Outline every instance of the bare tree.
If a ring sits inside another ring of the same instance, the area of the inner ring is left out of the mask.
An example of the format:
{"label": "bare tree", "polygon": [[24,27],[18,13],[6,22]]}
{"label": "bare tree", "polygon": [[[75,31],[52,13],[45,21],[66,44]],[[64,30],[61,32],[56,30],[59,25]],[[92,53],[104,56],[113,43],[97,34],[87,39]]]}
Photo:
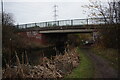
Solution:
{"label": "bare tree", "polygon": [[120,21],[120,1],[111,0],[111,1],[104,3],[106,2],[102,2],[99,0],[89,0],[90,2],[90,4],[88,5],[83,6],[87,8],[90,10],[90,14],[87,16],[92,17],[104,18],[104,21],[108,23],[119,23]]}
{"label": "bare tree", "polygon": [[13,15],[10,13],[3,13],[3,25],[10,26],[14,25],[14,21],[15,22],[13,18]]}
{"label": "bare tree", "polygon": [[[99,37],[97,41],[98,41],[98,44],[99,46],[102,45],[102,47],[111,48],[117,48],[118,46],[117,47],[118,43],[118,34],[120,33],[118,29],[119,25],[120,24],[116,24],[116,23],[120,23],[120,0],[116,1],[117,0],[112,0],[108,2],[102,2],[99,0],[90,0],[90,4],[88,5],[83,6],[87,8],[91,11],[90,12],[89,17],[94,17],[103,18],[102,22],[103,21],[107,23],[111,23],[108,25],[104,26],[104,29],[99,30],[98,28],[98,31]],[[115,22],[115,25],[112,24],[114,24]]]}

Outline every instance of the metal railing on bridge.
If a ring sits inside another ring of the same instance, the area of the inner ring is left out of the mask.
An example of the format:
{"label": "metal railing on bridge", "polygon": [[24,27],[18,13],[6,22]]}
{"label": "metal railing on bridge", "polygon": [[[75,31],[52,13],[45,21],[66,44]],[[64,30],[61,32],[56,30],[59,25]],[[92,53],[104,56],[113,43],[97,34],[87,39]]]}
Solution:
{"label": "metal railing on bridge", "polygon": [[[105,24],[106,22],[104,18],[90,18],[88,19],[79,19],[65,20],[53,21],[45,22],[35,23],[31,23],[27,24],[17,25],[17,27],[21,29],[25,28],[36,27],[52,27],[57,26],[55,27],[64,26],[75,26],[82,25],[80,26],[85,25],[98,24]],[[109,20],[109,18],[106,19]]]}

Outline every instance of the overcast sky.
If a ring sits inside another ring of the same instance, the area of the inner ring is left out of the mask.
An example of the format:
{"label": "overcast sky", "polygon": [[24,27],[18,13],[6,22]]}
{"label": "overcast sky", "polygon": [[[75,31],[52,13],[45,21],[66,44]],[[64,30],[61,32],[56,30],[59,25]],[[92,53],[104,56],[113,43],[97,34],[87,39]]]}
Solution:
{"label": "overcast sky", "polygon": [[87,14],[84,13],[83,10],[88,10],[84,8],[81,6],[88,4],[89,2],[89,0],[57,0],[57,3],[56,0],[4,0],[4,11],[8,13],[12,13],[15,20],[15,24],[22,24],[29,23],[40,22],[49,21],[53,21],[54,19],[53,14],[54,16],[54,7],[53,7],[55,4],[58,5],[57,12],[57,16],[58,14],[57,20],[72,19],[80,19],[87,18]]}

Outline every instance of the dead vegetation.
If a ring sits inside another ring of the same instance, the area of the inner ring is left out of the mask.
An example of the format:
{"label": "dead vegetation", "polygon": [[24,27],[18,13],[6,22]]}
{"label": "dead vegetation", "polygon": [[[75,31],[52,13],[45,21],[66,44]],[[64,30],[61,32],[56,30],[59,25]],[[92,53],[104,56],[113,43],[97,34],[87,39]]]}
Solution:
{"label": "dead vegetation", "polygon": [[[42,61],[39,65],[33,66],[31,66],[28,62],[26,63],[20,62],[19,58],[16,53],[16,66],[11,66],[7,64],[6,63],[6,67],[7,68],[3,69],[3,78],[63,78],[63,77],[71,72],[73,68],[77,67],[79,63],[79,56],[76,51],[76,49],[73,49],[71,50],[67,52],[66,51],[64,55],[57,55],[53,57],[50,59],[46,58],[48,57],[44,57],[43,56]],[[26,60],[28,59],[24,59],[22,60]]]}

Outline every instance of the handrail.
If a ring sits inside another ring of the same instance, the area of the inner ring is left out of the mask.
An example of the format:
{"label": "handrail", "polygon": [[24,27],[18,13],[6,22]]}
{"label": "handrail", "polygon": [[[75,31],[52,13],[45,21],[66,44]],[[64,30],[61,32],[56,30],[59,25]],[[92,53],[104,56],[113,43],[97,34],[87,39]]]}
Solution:
{"label": "handrail", "polygon": [[[29,23],[27,24],[15,25],[19,28],[23,28],[21,29],[25,28],[36,27],[52,27],[57,26],[55,27],[64,26],[70,26],[83,25],[97,24],[106,24],[106,21],[105,23],[104,18],[89,18],[87,19],[77,19],[65,20],[51,21],[46,22],[34,23]],[[107,18],[108,20],[111,18]]]}

